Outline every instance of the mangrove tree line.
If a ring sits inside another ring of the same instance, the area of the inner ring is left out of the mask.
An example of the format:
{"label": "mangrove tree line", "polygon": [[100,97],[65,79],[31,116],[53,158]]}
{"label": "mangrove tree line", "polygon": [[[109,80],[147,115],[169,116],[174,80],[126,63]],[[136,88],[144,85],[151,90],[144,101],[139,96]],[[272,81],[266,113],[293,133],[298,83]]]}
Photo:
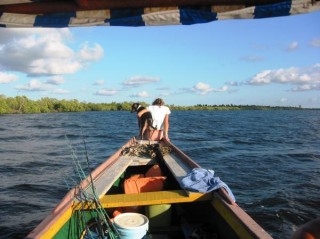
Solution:
{"label": "mangrove tree line", "polygon": [[[107,103],[94,103],[80,102],[76,99],[68,100],[57,100],[59,99],[45,97],[38,100],[31,100],[25,96],[7,97],[3,95],[0,95],[0,114],[13,114],[36,113],[68,112],[98,111],[123,111],[121,110],[129,111],[133,102],[125,102],[119,103],[115,102]],[[300,107],[259,106],[253,105],[206,105],[208,104],[202,105],[198,104],[193,106],[184,106],[168,105],[173,110],[262,110],[285,109],[300,109]],[[142,105],[148,105],[147,103],[141,102]]]}

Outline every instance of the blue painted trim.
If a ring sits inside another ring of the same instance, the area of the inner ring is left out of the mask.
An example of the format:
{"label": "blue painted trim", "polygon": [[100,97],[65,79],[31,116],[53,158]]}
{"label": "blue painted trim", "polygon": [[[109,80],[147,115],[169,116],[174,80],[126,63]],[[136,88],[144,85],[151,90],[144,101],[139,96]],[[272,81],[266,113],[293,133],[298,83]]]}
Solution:
{"label": "blue painted trim", "polygon": [[185,25],[189,25],[201,23],[205,23],[217,20],[217,13],[211,12],[211,8],[209,7],[207,8],[198,9],[186,8],[180,8],[180,20],[181,24]]}
{"label": "blue painted trim", "polygon": [[292,5],[292,1],[288,0],[290,1],[286,1],[279,3],[267,5],[257,6],[255,8],[254,14],[254,18],[264,18],[273,17],[286,16],[290,15],[291,5]]}

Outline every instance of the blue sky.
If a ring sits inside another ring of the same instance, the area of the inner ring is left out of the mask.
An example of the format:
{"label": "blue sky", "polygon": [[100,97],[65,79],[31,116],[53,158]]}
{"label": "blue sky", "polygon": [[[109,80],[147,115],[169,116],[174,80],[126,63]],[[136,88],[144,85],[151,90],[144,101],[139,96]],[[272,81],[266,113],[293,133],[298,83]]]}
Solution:
{"label": "blue sky", "polygon": [[141,101],[151,103],[154,98],[161,97],[169,104],[182,105],[211,104],[228,104],[285,106],[320,107],[320,12],[293,16],[254,20],[227,20],[188,26],[144,27],[133,28],[127,27],[101,27],[50,29],[0,29],[0,94],[10,97],[24,95],[32,99],[39,99],[45,97],[64,99],[74,99],[87,102],[108,102]]}

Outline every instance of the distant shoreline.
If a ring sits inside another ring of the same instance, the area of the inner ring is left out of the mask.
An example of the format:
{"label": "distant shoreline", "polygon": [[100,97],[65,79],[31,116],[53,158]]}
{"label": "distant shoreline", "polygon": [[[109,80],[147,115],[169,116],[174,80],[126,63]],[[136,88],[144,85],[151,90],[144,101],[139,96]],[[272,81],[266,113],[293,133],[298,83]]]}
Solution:
{"label": "distant shoreline", "polygon": [[[94,103],[80,102],[76,99],[70,100],[57,100],[59,99],[45,97],[38,100],[31,100],[25,96],[7,97],[0,94],[0,114],[22,114],[45,113],[70,112],[77,112],[100,111],[128,111],[131,109],[131,105],[135,102],[126,102],[119,103],[115,102],[107,103]],[[182,110],[186,111],[191,110],[208,110],[206,111],[215,110],[320,110],[320,108],[302,108],[301,106],[297,107],[283,106],[270,106],[248,105],[235,105],[231,104],[223,105],[216,105],[199,104],[192,106],[184,106],[168,105],[171,110]],[[142,105],[148,105],[147,103],[141,102]]]}

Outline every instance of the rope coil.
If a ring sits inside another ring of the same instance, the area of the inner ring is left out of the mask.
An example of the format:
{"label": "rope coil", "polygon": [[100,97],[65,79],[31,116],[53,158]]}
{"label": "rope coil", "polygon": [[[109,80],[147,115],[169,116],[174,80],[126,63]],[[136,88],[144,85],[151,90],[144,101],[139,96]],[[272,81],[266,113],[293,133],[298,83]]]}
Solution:
{"label": "rope coil", "polygon": [[160,146],[157,144],[137,144],[132,146],[123,148],[121,154],[124,156],[128,156],[147,157],[151,157],[151,159],[155,159],[157,156],[158,149],[160,149],[161,154],[164,155],[170,154],[172,150],[171,147],[167,146]]}

